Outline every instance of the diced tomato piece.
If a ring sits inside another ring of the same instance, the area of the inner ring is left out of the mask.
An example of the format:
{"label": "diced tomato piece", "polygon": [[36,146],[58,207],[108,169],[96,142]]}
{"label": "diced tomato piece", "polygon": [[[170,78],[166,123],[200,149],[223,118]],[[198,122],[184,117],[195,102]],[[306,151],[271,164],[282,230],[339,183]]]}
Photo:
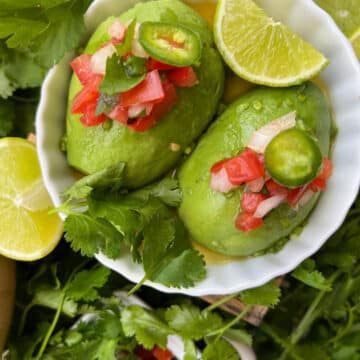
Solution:
{"label": "diced tomato piece", "polygon": [[170,111],[177,102],[177,97],[176,90],[173,84],[168,81],[164,81],[163,85],[164,95],[162,102],[155,104],[150,115],[140,118],[138,118],[134,124],[126,125],[130,128],[136,131],[140,132],[144,132],[153,126],[165,115]]}
{"label": "diced tomato piece", "polygon": [[138,347],[135,351],[136,355],[142,360],[153,360],[153,354],[152,350],[147,350],[141,347]]}
{"label": "diced tomato piece", "polygon": [[91,63],[91,55],[87,54],[82,54],[74,59],[70,64],[74,72],[82,84],[85,85],[91,78],[95,76],[96,75],[92,72]]}
{"label": "diced tomato piece", "polygon": [[324,157],[323,160],[322,169],[320,174],[311,182],[310,186],[311,190],[315,191],[324,190],[326,189],[326,182],[328,179],[332,174],[332,172],[333,168],[332,163],[328,158]]}
{"label": "diced tomato piece", "polygon": [[257,228],[263,225],[263,220],[260,218],[255,218],[252,214],[244,212],[243,212],[238,215],[238,216],[235,224],[237,229],[244,232],[248,232]]}
{"label": "diced tomato piece", "polygon": [[220,161],[219,161],[215,163],[212,167],[210,171],[214,174],[218,172],[223,168],[226,166],[224,166],[229,159],[225,159]]}
{"label": "diced tomato piece", "polygon": [[96,75],[90,80],[88,82],[80,92],[75,96],[73,100],[71,109],[71,113],[74,114],[84,113],[87,106],[91,103],[95,103],[99,95],[98,87],[102,80],[102,76]]}
{"label": "diced tomato piece", "polygon": [[161,71],[172,70],[177,69],[177,67],[169,64],[166,64],[152,58],[148,58],[146,62],[146,68],[149,70],[157,70]]}
{"label": "diced tomato piece", "polygon": [[104,122],[107,118],[105,114],[98,115],[95,115],[97,105],[95,102],[93,103],[88,104],[83,114],[80,119],[81,123],[85,125],[86,126],[93,126],[98,125]]}
{"label": "diced tomato piece", "polygon": [[308,183],[307,185],[301,186],[303,187],[296,188],[290,191],[287,197],[287,201],[291,206],[295,208],[302,197],[309,187]]}
{"label": "diced tomato piece", "polygon": [[249,182],[265,175],[264,165],[259,161],[257,154],[254,151],[249,149],[245,149],[242,153],[228,160],[224,165],[229,177],[230,182],[235,185],[240,185],[246,182]]}
{"label": "diced tomato piece", "polygon": [[169,360],[173,359],[173,354],[167,349],[164,350],[157,346],[155,346],[153,350],[153,354],[156,359],[159,360]]}
{"label": "diced tomato piece", "polygon": [[181,87],[192,87],[198,84],[199,82],[197,76],[195,72],[191,66],[187,66],[189,67],[178,68],[175,70],[169,71],[167,74],[167,78],[175,84],[176,86]]}
{"label": "diced tomato piece", "polygon": [[242,196],[240,203],[242,210],[247,213],[253,214],[256,210],[259,204],[267,198],[267,196],[263,194],[259,193],[244,192]]}
{"label": "diced tomato piece", "polygon": [[286,187],[275,182],[275,181],[271,179],[266,182],[266,187],[270,194],[273,195],[286,195],[289,193],[289,189]]}
{"label": "diced tomato piece", "polygon": [[165,94],[161,80],[158,70],[154,70],[149,72],[146,76],[145,80],[135,87],[126,92],[121,93],[121,105],[124,107],[128,107],[134,105],[145,103],[154,102],[161,102],[164,98]]}
{"label": "diced tomato piece", "polygon": [[119,123],[127,124],[128,116],[128,110],[125,108],[120,104],[119,104],[115,106],[112,111],[108,114],[109,118],[121,122]]}

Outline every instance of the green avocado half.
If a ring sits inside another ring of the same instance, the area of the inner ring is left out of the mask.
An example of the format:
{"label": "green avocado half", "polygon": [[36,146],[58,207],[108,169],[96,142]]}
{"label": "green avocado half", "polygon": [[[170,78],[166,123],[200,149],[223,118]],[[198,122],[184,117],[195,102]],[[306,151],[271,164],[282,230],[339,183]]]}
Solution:
{"label": "green avocado half", "polygon": [[[117,121],[113,121],[110,129],[104,129],[102,125],[90,127],[83,126],[79,119],[81,115],[71,115],[70,110],[73,98],[83,88],[76,76],[72,77],[69,93],[67,120],[67,157],[70,165],[86,174],[92,173],[121,161],[127,162],[125,184],[129,188],[139,187],[154,180],[172,168],[186,148],[202,133],[214,116],[219,100],[223,93],[224,71],[222,60],[215,48],[213,42],[212,34],[204,19],[190,8],[178,0],[157,0],[138,4],[130,10],[118,17],[121,22],[125,23],[134,18],[140,23],[146,21],[160,21],[178,23],[191,29],[200,35],[203,46],[201,65],[195,69],[200,83],[192,88],[177,88],[178,104],[153,127],[144,133],[140,133],[129,129]],[[107,28],[116,18],[112,17],[101,24],[91,38],[84,52],[92,54],[111,38],[107,33]],[[181,150],[177,152],[171,151],[170,143],[180,144]]]}
{"label": "green avocado half", "polygon": [[235,219],[241,210],[240,203],[243,186],[227,194],[216,192],[209,188],[210,178],[210,169],[214,163],[225,158],[233,157],[243,150],[249,141],[252,133],[269,122],[295,110],[296,114],[297,127],[304,129],[316,139],[323,155],[327,155],[329,151],[331,124],[331,117],[326,99],[318,87],[310,83],[301,86],[281,89],[269,88],[259,88],[248,93],[230,106],[211,126],[203,137],[190,157],[181,168],[179,174],[180,185],[183,193],[183,198],[179,213],[191,235],[192,239],[210,249],[223,254],[238,256],[248,256],[269,248],[277,241],[289,235],[296,227],[302,223],[316,203],[318,196],[314,196],[308,203],[297,211],[293,210],[289,205],[283,204],[269,213],[264,220],[264,225],[247,233],[237,230],[235,226]]}

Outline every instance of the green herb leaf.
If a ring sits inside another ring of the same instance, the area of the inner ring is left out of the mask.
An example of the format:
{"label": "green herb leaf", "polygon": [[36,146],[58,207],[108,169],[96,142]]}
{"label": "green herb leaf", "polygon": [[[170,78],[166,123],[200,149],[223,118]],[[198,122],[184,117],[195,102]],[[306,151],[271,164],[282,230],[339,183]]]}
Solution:
{"label": "green herb leaf", "polygon": [[111,95],[116,94],[127,91],[133,88],[145,79],[145,73],[140,75],[129,77],[126,72],[125,66],[124,66],[122,58],[115,54],[113,56],[107,59],[106,69],[105,76],[99,87],[100,93],[105,93]]}
{"label": "green herb leaf", "polygon": [[87,197],[91,192],[95,188],[99,189],[104,188],[110,188],[110,191],[114,191],[119,189],[122,185],[125,169],[125,163],[122,162],[106,168],[90,175],[86,176],[79,180],[70,188],[64,192],[64,195],[72,199],[82,199]]}
{"label": "green herb leaf", "polygon": [[120,255],[121,249],[122,236],[111,223],[104,219],[95,219],[90,217],[88,213],[71,214],[66,218],[64,226],[65,236],[66,240],[71,243],[71,246],[74,251],[80,251],[82,255],[91,257],[100,251],[101,251],[107,256],[111,258],[116,258]]}
{"label": "green herb leaf", "polygon": [[171,332],[167,325],[157,318],[153,312],[144,309],[138,306],[129,306],[122,310],[121,315],[121,321],[125,335],[130,336],[135,336],[138,342],[146,349],[152,349],[155,345],[159,345],[160,347],[165,348],[167,344],[167,336],[171,334]]}
{"label": "green herb leaf", "polygon": [[119,96],[117,95],[110,95],[101,93],[98,99],[95,115],[97,116],[104,113],[105,114],[109,114],[113,109],[119,102]]}
{"label": "green herb leaf", "polygon": [[170,327],[176,330],[182,337],[193,340],[200,340],[224,325],[221,317],[214,313],[203,311],[201,312],[199,308],[193,305],[174,305],[167,309],[165,313],[165,317]]}
{"label": "green herb leaf", "polygon": [[184,350],[185,354],[184,356],[184,360],[197,360],[197,351],[195,345],[193,341],[188,339],[183,339],[184,343]]}
{"label": "green herb leaf", "polygon": [[291,274],[291,276],[304,283],[309,286],[316,288],[320,290],[331,291],[331,287],[329,283],[319,271],[315,270],[315,260],[311,259],[306,260],[298,267]]}
{"label": "green herb leaf", "polygon": [[241,293],[241,299],[248,305],[260,305],[273,307],[278,304],[281,295],[281,291],[279,287],[272,281],[260,287],[243,291]]}
{"label": "green herb leaf", "polygon": [[240,360],[238,353],[231,344],[224,340],[220,339],[207,345],[207,346],[204,351],[201,359],[204,360],[216,360],[220,359],[235,360]]}
{"label": "green herb leaf", "polygon": [[69,298],[76,300],[91,301],[96,300],[99,294],[95,288],[102,288],[107,281],[110,275],[111,271],[103,266],[97,266],[89,270],[84,270],[76,274],[72,281],[69,284],[66,293]]}
{"label": "green herb leaf", "polygon": [[132,51],[132,42],[134,38],[136,25],[136,19],[133,19],[129,25],[125,34],[125,38],[121,44],[115,45],[117,51],[117,55],[120,57],[129,53]]}
{"label": "green herb leaf", "polygon": [[147,59],[134,56],[131,56],[124,60],[123,64],[125,72],[128,78],[144,75],[147,71],[145,64],[146,64],[146,60]]}

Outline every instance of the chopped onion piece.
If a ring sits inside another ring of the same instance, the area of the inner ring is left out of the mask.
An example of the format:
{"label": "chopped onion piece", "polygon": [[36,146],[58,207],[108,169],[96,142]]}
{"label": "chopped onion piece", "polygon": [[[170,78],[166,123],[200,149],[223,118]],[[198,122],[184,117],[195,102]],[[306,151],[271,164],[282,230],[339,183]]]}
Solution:
{"label": "chopped onion piece", "polygon": [[[154,105],[152,104],[135,104],[137,105],[133,105],[129,106],[128,111],[128,117],[131,118],[135,118],[140,116],[143,117],[150,114],[152,110]],[[145,110],[145,114],[141,114],[144,112]]]}
{"label": "chopped onion piece", "polygon": [[132,41],[132,54],[135,56],[143,58],[149,58],[149,56],[144,49],[140,43],[138,39],[134,38]]}
{"label": "chopped onion piece", "polygon": [[261,218],[262,218],[268,213],[282,203],[286,199],[286,195],[281,194],[283,195],[276,195],[269,198],[261,202],[258,206],[254,214],[254,217]]}
{"label": "chopped onion piece", "polygon": [[120,41],[121,41],[124,39],[127,28],[127,26],[119,21],[120,20],[115,20],[108,28],[108,34],[112,37]]}
{"label": "chopped onion piece", "polygon": [[259,153],[264,153],[267,146],[272,139],[281,132],[288,129],[295,127],[296,123],[295,118],[296,120],[296,112],[294,111],[283,116],[277,119],[272,121],[266,125],[262,127],[253,133],[247,146],[249,148]]}
{"label": "chopped onion piece", "polygon": [[115,46],[111,43],[110,43],[105,46],[101,48],[96,52],[92,55],[91,62],[91,68],[93,73],[100,74],[105,74],[106,69],[106,65],[107,59],[117,52]]}
{"label": "chopped onion piece", "polygon": [[299,207],[300,206],[304,206],[309,200],[310,202],[310,200],[314,194],[314,193],[311,189],[307,189],[309,190],[306,190],[304,194],[302,196],[298,202]]}
{"label": "chopped onion piece", "polygon": [[265,183],[264,177],[260,177],[260,178],[254,180],[247,183],[246,185],[247,187],[250,191],[255,193],[260,192],[263,187]]}
{"label": "chopped onion piece", "polygon": [[210,188],[214,190],[214,191],[226,193],[237,187],[237,186],[232,184],[229,180],[228,175],[225,169],[223,167],[220,171],[211,174]]}

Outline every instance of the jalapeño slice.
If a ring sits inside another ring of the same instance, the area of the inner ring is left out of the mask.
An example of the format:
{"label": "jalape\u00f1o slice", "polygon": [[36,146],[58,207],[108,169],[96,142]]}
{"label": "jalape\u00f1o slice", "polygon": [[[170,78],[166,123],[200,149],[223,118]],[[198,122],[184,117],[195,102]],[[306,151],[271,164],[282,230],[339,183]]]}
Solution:
{"label": "jalape\u00f1o slice", "polygon": [[299,187],[309,182],[316,177],[320,169],[322,162],[322,154],[316,142],[305,132],[295,128],[284,131],[274,137],[268,145],[265,151],[265,165],[268,172],[275,181],[280,184],[292,188]]}
{"label": "jalape\u00f1o slice", "polygon": [[161,22],[145,22],[140,25],[139,34],[139,41],[148,54],[153,58],[164,63],[179,67],[184,67],[192,65],[196,65],[200,62],[202,47],[199,36],[191,30],[179,24],[173,24]]}

